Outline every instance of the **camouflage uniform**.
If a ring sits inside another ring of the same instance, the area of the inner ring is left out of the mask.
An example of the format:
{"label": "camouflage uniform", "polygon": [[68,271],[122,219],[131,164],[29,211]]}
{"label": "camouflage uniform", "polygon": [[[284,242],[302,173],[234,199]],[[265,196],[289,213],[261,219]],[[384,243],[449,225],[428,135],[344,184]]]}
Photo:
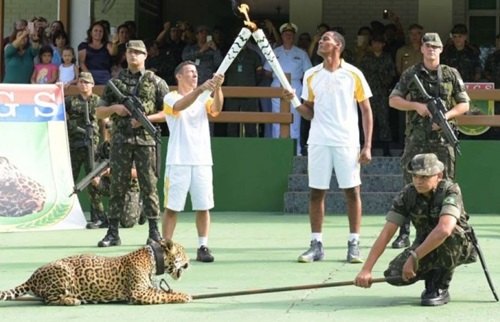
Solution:
{"label": "camouflage uniform", "polygon": [[[421,62],[405,70],[401,76],[400,80],[389,96],[399,96],[414,101],[425,103],[425,99],[416,87],[412,83],[413,74],[417,74],[425,89],[431,96],[435,96],[439,93],[440,98],[444,101],[446,109],[450,109],[458,103],[468,102],[470,100],[467,94],[462,80],[456,69],[450,67],[445,65],[440,65],[439,72],[427,70]],[[407,114],[405,148],[401,161],[406,184],[411,182],[411,176],[404,170],[409,161],[417,154],[424,153],[435,153],[440,161],[445,164],[445,177],[449,178],[453,180],[455,176],[455,152],[453,146],[447,143],[443,137],[441,131],[432,131],[432,122],[430,118],[426,117],[422,117],[415,111],[409,111]],[[438,78],[438,73],[442,74],[440,82],[439,91],[437,90]]]}
{"label": "camouflage uniform", "polygon": [[372,91],[373,95],[370,99],[373,112],[375,132],[378,141],[383,142],[391,142],[391,130],[389,122],[389,114],[388,95],[396,74],[396,69],[391,57],[388,53],[383,53],[377,57],[372,51],[362,58],[360,68],[363,72]]}
{"label": "camouflage uniform", "polygon": [[500,89],[500,49],[489,55],[486,61],[484,70],[487,80],[495,83],[495,87],[496,89]]}
{"label": "camouflage uniform", "polygon": [[398,286],[412,284],[419,280],[432,280],[435,286],[441,289],[447,289],[451,280],[455,268],[459,265],[476,261],[476,253],[469,235],[471,228],[468,222],[468,216],[465,212],[460,188],[457,183],[447,180],[441,180],[430,199],[418,193],[413,184],[407,185],[394,200],[391,208],[386,217],[387,221],[392,222],[401,226],[409,218],[416,229],[416,238],[412,245],[391,261],[388,268],[384,273],[385,277],[394,276],[401,276],[403,267],[409,256],[411,251],[416,249],[427,237],[437,225],[441,215],[451,215],[457,218],[457,225],[450,236],[438,247],[419,260],[418,268],[416,272],[416,277],[408,281],[399,280],[391,283]]}
{"label": "camouflage uniform", "polygon": [[[98,105],[99,101],[99,96],[92,94],[86,101],[81,95],[66,97],[65,101],[65,105],[67,117],[67,126],[70,150],[73,179],[76,182],[79,176],[82,165],[86,174],[92,171],[90,164],[85,130],[86,126],[85,104],[88,104],[89,114],[89,119],[93,127],[93,147],[95,152],[100,139],[99,134],[99,126],[96,118],[95,109]],[[103,220],[105,216],[102,200],[102,195],[97,191],[93,185],[89,185],[88,189],[91,205],[91,221]]]}
{"label": "camouflage uniform", "polygon": [[[142,203],[140,199],[140,191],[138,181],[136,178],[133,178],[127,191],[124,197],[124,212],[125,216],[122,218],[120,218],[120,225],[124,228],[130,228],[134,226],[137,222],[141,213],[142,209]],[[98,186],[93,186],[96,191],[102,196],[109,197],[110,193],[110,189],[111,181],[109,176],[101,176]]]}
{"label": "camouflage uniform", "polygon": [[442,63],[455,68],[458,70],[464,82],[475,82],[475,75],[482,73],[481,72],[481,64],[478,51],[472,47],[467,45],[463,50],[457,50],[453,45],[446,47],[441,55],[441,61]]}
{"label": "camouflage uniform", "polygon": [[[111,146],[110,155],[111,181],[109,207],[109,220],[117,220],[125,217],[127,204],[124,197],[129,189],[131,177],[131,171],[134,160],[137,167],[137,173],[143,204],[143,210],[148,219],[158,220],[160,212],[157,185],[155,141],[146,131],[143,127],[131,128],[131,116],[123,117],[113,113],[111,117],[113,124],[111,131]],[[149,71],[144,71],[133,74],[127,69],[121,71],[117,78],[112,81],[118,89],[125,95],[134,95],[139,98],[146,115],[153,114],[162,110],[163,98],[168,92],[168,87],[165,81]],[[107,106],[118,103],[118,99],[107,85],[104,90],[100,106]]]}

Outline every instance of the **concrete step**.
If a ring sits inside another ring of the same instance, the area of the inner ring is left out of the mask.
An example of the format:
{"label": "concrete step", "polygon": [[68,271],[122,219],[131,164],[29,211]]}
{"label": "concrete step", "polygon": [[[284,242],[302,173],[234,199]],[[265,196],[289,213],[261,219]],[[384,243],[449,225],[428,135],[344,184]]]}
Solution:
{"label": "concrete step", "polygon": [[[402,172],[400,164],[400,157],[373,157],[371,163],[367,165],[361,166],[361,171],[362,175],[365,174],[401,174]],[[295,156],[293,162],[292,174],[307,174],[307,157],[303,156]]]}
{"label": "concrete step", "polygon": [[[361,197],[363,210],[363,214],[384,214],[388,211],[397,192],[362,192]],[[304,214],[308,214],[309,198],[309,192],[304,192],[286,192],[284,196],[285,213]],[[326,197],[325,208],[325,214],[346,214],[346,206],[343,192],[328,192]]]}
{"label": "concrete step", "polygon": [[[362,184],[361,188],[363,192],[398,192],[403,186],[403,176],[399,174],[377,174],[371,175],[362,175]],[[303,191],[309,191],[307,174],[293,174],[288,176],[288,191],[292,192]],[[330,192],[340,192],[335,176],[332,176],[330,183]]]}

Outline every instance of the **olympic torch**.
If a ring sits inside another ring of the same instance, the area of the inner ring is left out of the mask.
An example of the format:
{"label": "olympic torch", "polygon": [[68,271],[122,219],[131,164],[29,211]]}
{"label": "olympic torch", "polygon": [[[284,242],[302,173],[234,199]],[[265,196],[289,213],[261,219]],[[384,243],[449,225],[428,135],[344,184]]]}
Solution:
{"label": "olympic torch", "polygon": [[[253,33],[247,27],[243,27],[234,41],[228,52],[221,63],[216,72],[216,74],[224,74],[243,48],[250,37]],[[202,102],[211,94],[211,90],[205,90],[201,95]],[[247,5],[241,5],[239,9],[241,13],[245,12],[246,17],[248,17],[247,13],[249,9]],[[246,25],[251,28],[253,26],[246,23],[245,21]]]}
{"label": "olympic torch", "polygon": [[[264,33],[261,29],[257,29],[259,30],[254,31],[252,35],[257,44],[264,55],[266,59],[269,63],[273,71],[278,78],[282,86],[293,93],[293,89],[290,84],[283,71],[275,54]],[[299,100],[295,94],[291,102],[296,109],[301,104]]]}

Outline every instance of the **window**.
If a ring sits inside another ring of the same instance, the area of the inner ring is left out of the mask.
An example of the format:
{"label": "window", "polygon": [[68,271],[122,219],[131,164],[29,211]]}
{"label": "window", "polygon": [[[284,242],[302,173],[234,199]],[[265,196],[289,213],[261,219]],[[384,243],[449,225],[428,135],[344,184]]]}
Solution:
{"label": "window", "polygon": [[471,43],[481,47],[495,47],[495,38],[500,30],[500,19],[496,18],[500,16],[500,0],[469,0],[468,5],[469,39]]}

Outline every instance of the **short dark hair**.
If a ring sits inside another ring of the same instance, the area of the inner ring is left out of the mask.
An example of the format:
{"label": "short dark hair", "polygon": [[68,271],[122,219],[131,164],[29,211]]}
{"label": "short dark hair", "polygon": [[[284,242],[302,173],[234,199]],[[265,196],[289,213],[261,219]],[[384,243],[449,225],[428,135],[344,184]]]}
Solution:
{"label": "short dark hair", "polygon": [[[74,48],[69,45],[67,45],[62,49],[61,53],[61,57],[62,56],[62,52],[67,51],[71,51],[71,52],[73,56],[72,62],[73,64],[76,63],[76,57]],[[60,58],[62,59],[62,57]]]}
{"label": "short dark hair", "polygon": [[333,37],[333,39],[341,44],[341,54],[344,51],[345,47],[345,39],[343,35],[336,31],[329,31],[332,33]]}
{"label": "short dark hair", "polygon": [[51,46],[49,45],[44,45],[44,47],[43,45],[39,51],[39,55],[40,61],[42,56],[45,53],[50,53],[53,57],[53,50]]}
{"label": "short dark hair", "polygon": [[451,31],[451,34],[461,34],[465,35],[468,34],[468,30],[466,25],[461,23],[455,25],[454,26]]}
{"label": "short dark hair", "polygon": [[317,27],[317,29],[324,28],[327,30],[331,29],[330,28],[330,26],[328,24],[324,23],[320,23]]}
{"label": "short dark hair", "polygon": [[174,71],[174,75],[178,75],[183,68],[183,67],[188,65],[192,65],[196,66],[196,65],[193,61],[187,60],[186,60],[177,65]]}
{"label": "short dark hair", "polygon": [[373,32],[371,28],[367,26],[363,26],[359,28],[357,32],[357,35],[361,35],[364,31],[368,32],[370,36],[374,33]]}
{"label": "short dark hair", "polygon": [[374,43],[372,42],[386,43],[386,40],[383,34],[375,33],[372,37],[370,41],[370,44]]}
{"label": "short dark hair", "polygon": [[333,31],[335,31],[339,33],[344,36],[345,36],[345,31],[343,27],[339,26],[334,26],[333,28],[332,26],[330,30]]}
{"label": "short dark hair", "polygon": [[61,37],[65,39],[66,39],[66,44],[70,43],[67,35],[63,30],[56,30],[52,35],[51,40],[53,45],[55,46],[56,44],[56,39],[60,38]]}
{"label": "short dark hair", "polygon": [[408,30],[418,29],[422,31],[424,29],[422,25],[415,23],[411,24],[408,28]]}

